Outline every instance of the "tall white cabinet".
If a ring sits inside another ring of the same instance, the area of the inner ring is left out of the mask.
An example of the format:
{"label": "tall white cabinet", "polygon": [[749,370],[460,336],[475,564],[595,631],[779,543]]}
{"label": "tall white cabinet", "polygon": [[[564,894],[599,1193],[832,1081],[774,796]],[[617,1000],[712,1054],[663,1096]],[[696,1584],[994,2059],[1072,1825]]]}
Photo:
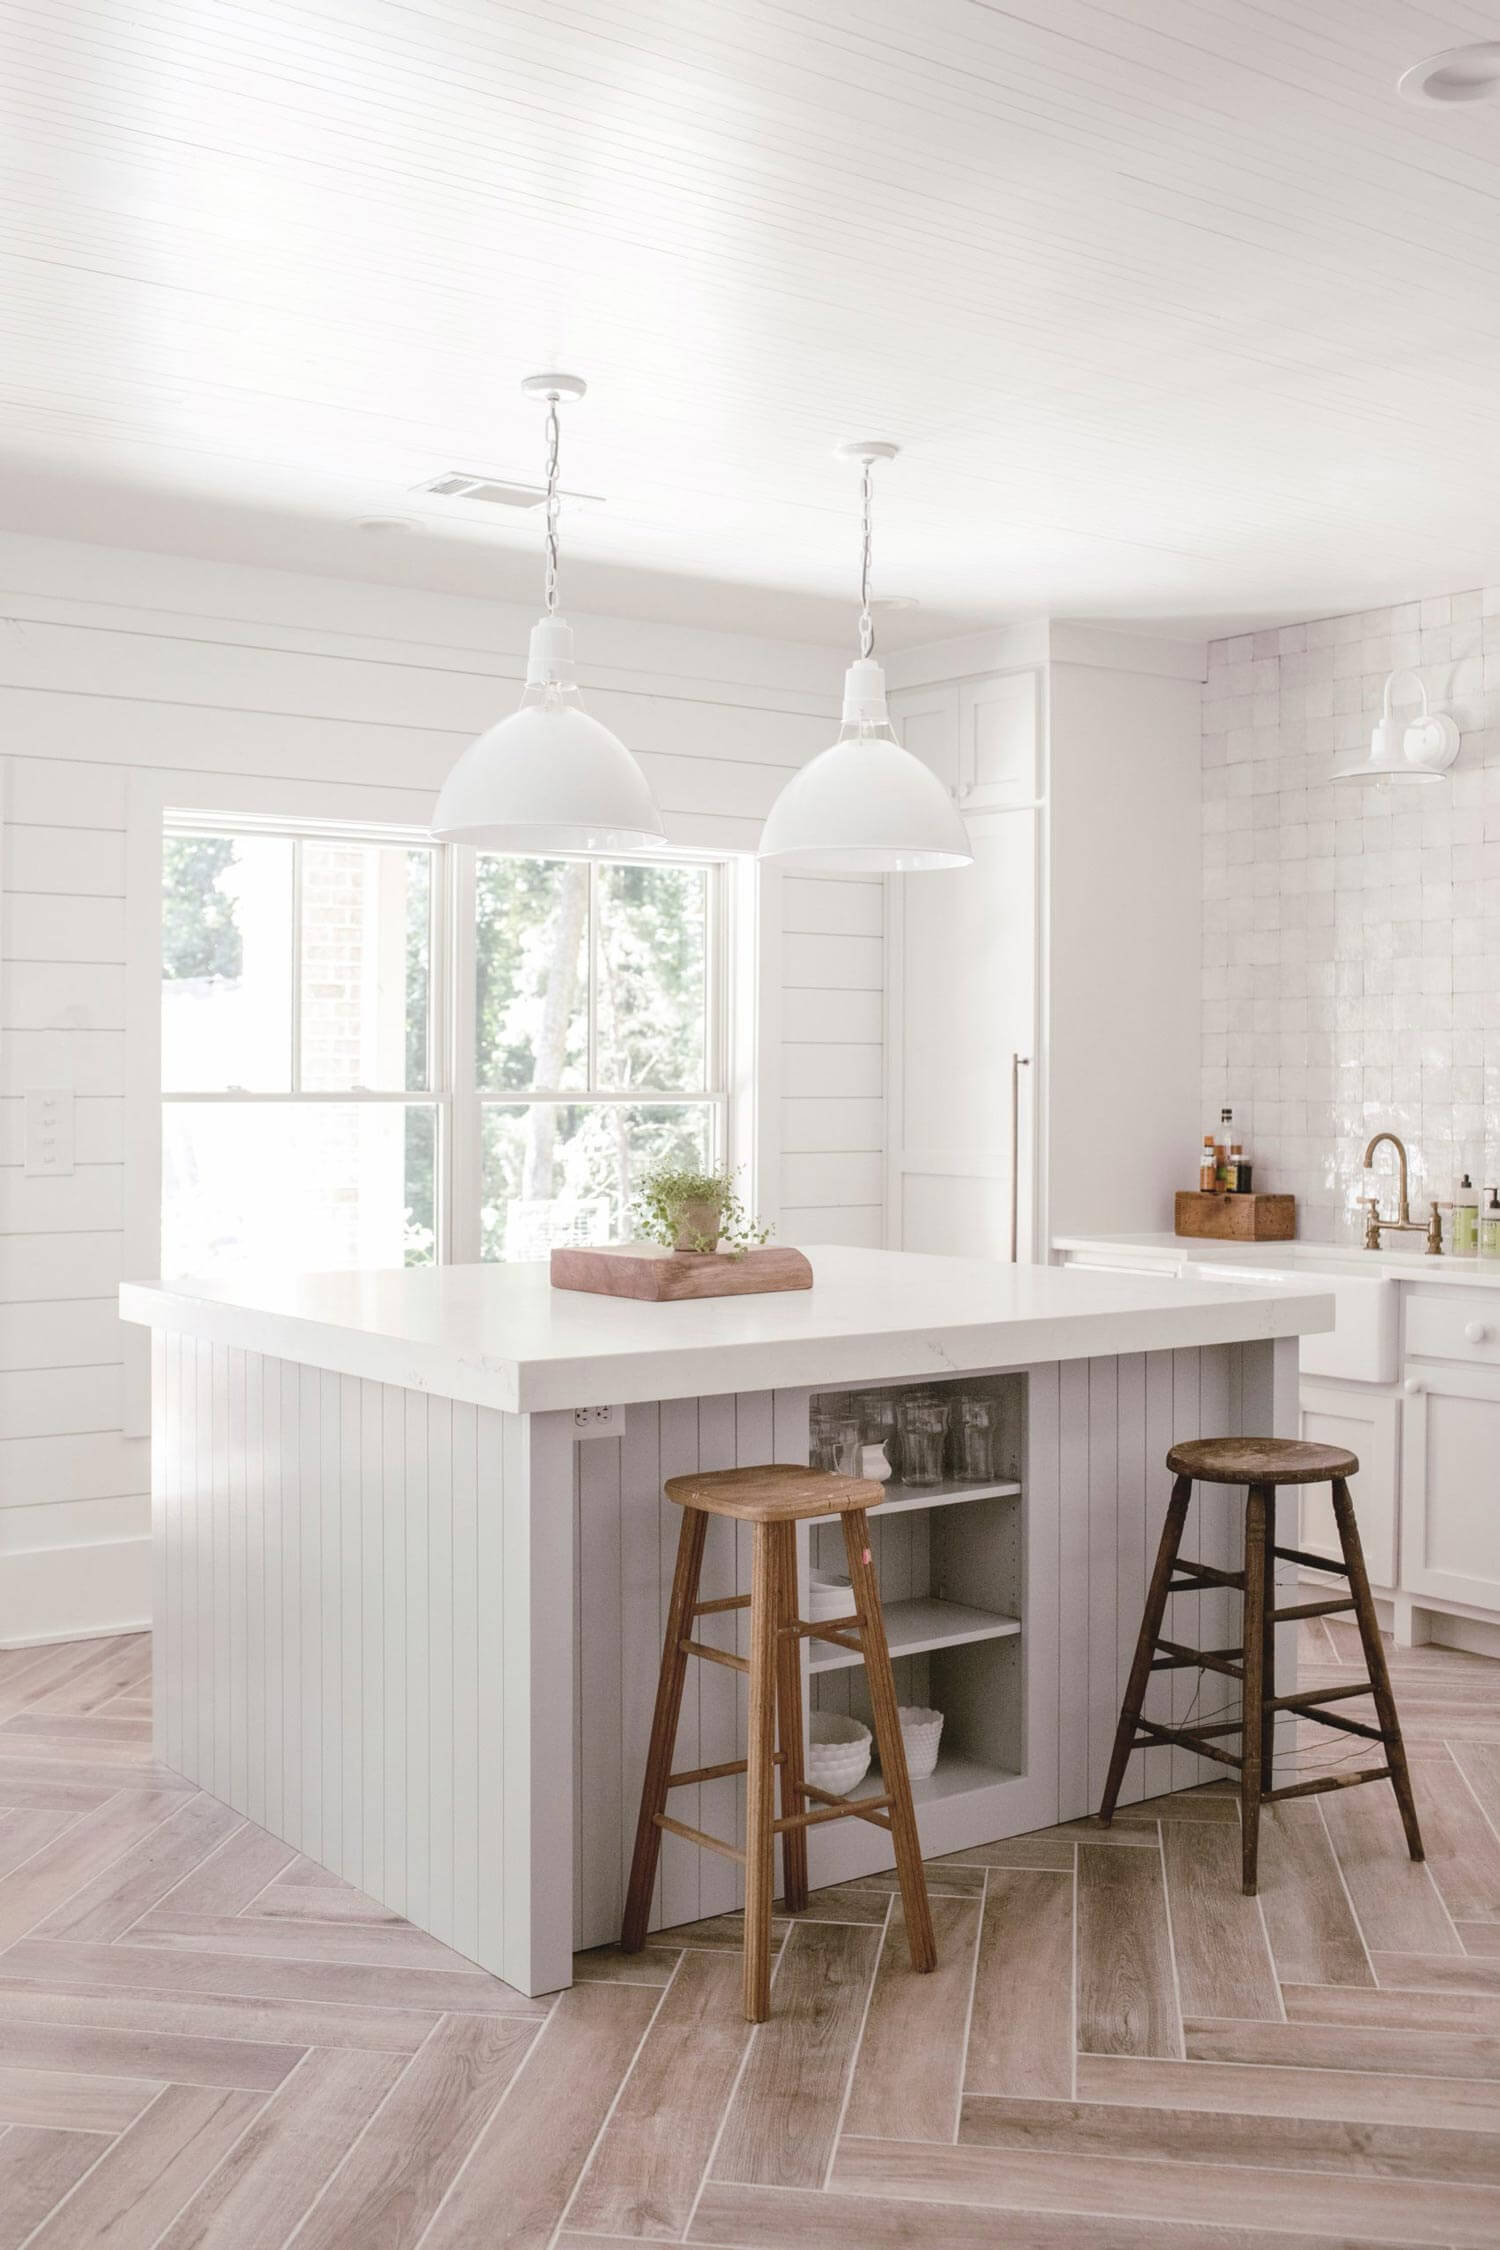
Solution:
{"label": "tall white cabinet", "polygon": [[889,878],[887,989],[887,1242],[889,1247],[1003,1258],[1033,1259],[1059,1227],[1152,1228],[1169,1223],[1171,1190],[1185,1177],[1198,1124],[1200,645],[1044,624],[901,653],[888,659],[893,720],[904,742],[953,789],[969,825],[975,864],[960,873]]}

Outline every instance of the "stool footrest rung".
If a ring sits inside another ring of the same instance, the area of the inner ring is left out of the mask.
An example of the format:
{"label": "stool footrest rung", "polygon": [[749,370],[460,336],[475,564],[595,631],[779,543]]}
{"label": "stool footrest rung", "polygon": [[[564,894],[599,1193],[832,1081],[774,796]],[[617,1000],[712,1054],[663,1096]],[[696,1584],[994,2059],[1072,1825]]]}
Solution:
{"label": "stool footrest rung", "polygon": [[1275,1558],[1296,1563],[1304,1567],[1316,1569],[1348,1577],[1349,1569],[1346,1563],[1298,1549],[1276,1546],[1272,1551]]}
{"label": "stool footrest rung", "polygon": [[[1180,1555],[1173,1558],[1172,1569],[1187,1574],[1190,1580],[1197,1581],[1199,1585],[1244,1589],[1244,1573],[1227,1571],[1191,1560]],[[1193,1590],[1192,1586],[1169,1586],[1169,1591]]]}
{"label": "stool footrest rung", "polygon": [[1240,1755],[1223,1750],[1208,1738],[1210,1734],[1237,1733],[1241,1731],[1238,1723],[1209,1730],[1200,1730],[1162,1725],[1142,1717],[1137,1718],[1136,1725],[1145,1738],[1135,1743],[1133,1747],[1147,1747],[1159,1742],[1188,1748],[1215,1761],[1237,1769],[1244,1763]]}
{"label": "stool footrest rung", "polygon": [[1275,1609],[1272,1613],[1273,1621],[1278,1623],[1345,1613],[1356,1610],[1357,1604],[1352,1596],[1334,1599],[1297,1604],[1284,1608]]}
{"label": "stool footrest rung", "polygon": [[[748,1760],[742,1759],[669,1775],[666,1784],[668,1790],[744,1774],[748,1771]],[[779,1766],[785,1763],[785,1752],[777,1751],[772,1754],[772,1764]]]}
{"label": "stool footrest rung", "polygon": [[779,1817],[772,1825],[779,1834],[791,1829],[805,1828],[848,1817],[855,1817],[871,1821],[875,1825],[889,1827],[889,1819],[885,1816],[893,1801],[890,1795],[856,1802],[844,1800],[818,1809]]}
{"label": "stool footrest rung", "polygon": [[748,1659],[691,1639],[682,1639],[678,1645],[684,1654],[713,1662],[747,1675],[750,1669]]}
{"label": "stool footrest rung", "polygon": [[750,1607],[751,1597],[748,1593],[731,1597],[722,1597],[694,1602],[692,1616],[697,1616],[746,1609]]}
{"label": "stool footrest rung", "polygon": [[1358,1770],[1349,1774],[1329,1775],[1292,1785],[1262,1791],[1262,1802],[1280,1801],[1394,1778],[1393,1769],[1388,1765]]}
{"label": "stool footrest rung", "polygon": [[1168,1640],[1158,1640],[1153,1646],[1168,1652],[1165,1662],[1153,1659],[1152,1670],[1165,1670],[1189,1667],[1210,1669],[1237,1680],[1244,1677],[1240,1649],[1198,1650]]}
{"label": "stool footrest rung", "polygon": [[1294,1711],[1312,1718],[1321,1716],[1314,1706],[1345,1700],[1356,1699],[1373,1694],[1373,1684],[1367,1680],[1360,1683],[1300,1692],[1289,1696],[1266,1699],[1269,1707],[1277,1711]]}
{"label": "stool footrest rung", "polygon": [[712,1850],[743,1865],[746,1855],[741,1849],[697,1828],[681,1822],[664,1813],[658,1813],[652,1816],[656,1826],[695,1844]]}
{"label": "stool footrest rung", "polygon": [[786,1636],[798,1638],[818,1638],[839,1641],[846,1635],[863,1632],[865,1619],[859,1613],[824,1620],[809,1620],[795,1619],[778,1628]]}

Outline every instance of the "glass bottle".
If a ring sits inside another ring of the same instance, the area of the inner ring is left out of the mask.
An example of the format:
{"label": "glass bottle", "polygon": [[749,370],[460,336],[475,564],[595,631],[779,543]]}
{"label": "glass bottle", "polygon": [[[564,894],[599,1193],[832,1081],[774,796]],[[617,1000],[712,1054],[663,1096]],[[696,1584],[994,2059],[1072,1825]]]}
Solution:
{"label": "glass bottle", "polygon": [[1480,1254],[1485,1258],[1500,1261],[1500,1193],[1493,1185],[1489,1192],[1490,1199],[1483,1212],[1480,1229]]}

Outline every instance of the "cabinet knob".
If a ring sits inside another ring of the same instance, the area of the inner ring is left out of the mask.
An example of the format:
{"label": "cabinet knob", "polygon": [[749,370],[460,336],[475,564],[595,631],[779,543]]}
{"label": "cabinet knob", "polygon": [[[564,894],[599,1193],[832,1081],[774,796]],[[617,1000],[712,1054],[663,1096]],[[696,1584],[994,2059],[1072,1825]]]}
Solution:
{"label": "cabinet knob", "polygon": [[1407,1395],[1417,1396],[1423,1393],[1426,1387],[1424,1378],[1413,1376],[1406,1379],[1403,1388]]}
{"label": "cabinet knob", "polygon": [[1492,1331],[1490,1326],[1482,1322],[1474,1321],[1467,1324],[1464,1331],[1466,1339],[1473,1344],[1483,1344],[1491,1339]]}

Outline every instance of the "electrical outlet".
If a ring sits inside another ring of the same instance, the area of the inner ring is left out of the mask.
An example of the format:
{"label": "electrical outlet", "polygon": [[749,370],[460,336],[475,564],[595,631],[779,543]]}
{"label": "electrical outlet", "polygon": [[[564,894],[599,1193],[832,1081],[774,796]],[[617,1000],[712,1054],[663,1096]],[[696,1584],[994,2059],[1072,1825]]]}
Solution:
{"label": "electrical outlet", "polygon": [[623,1435],[625,1418],[623,1405],[595,1405],[578,1407],[573,1410],[573,1422],[575,1438],[619,1437]]}

